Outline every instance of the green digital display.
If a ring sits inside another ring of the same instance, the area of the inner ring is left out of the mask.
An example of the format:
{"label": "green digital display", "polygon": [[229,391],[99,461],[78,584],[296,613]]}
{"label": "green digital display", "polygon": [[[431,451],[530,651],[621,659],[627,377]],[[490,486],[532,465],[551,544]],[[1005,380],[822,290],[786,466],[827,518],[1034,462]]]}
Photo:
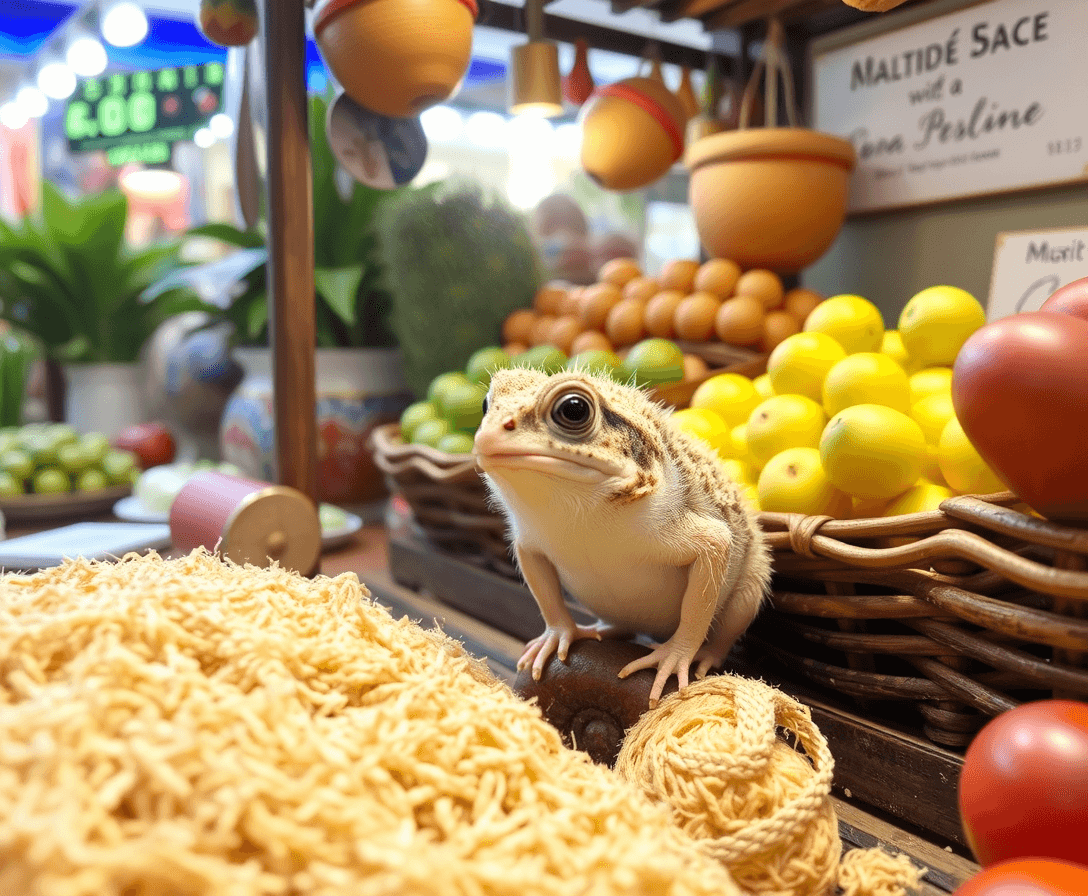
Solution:
{"label": "green digital display", "polygon": [[115,74],[80,81],[65,110],[64,127],[69,149],[74,152],[105,150],[117,151],[121,147],[156,147],[145,151],[153,154],[161,153],[161,146],[189,139],[220,109],[225,71],[222,63]]}

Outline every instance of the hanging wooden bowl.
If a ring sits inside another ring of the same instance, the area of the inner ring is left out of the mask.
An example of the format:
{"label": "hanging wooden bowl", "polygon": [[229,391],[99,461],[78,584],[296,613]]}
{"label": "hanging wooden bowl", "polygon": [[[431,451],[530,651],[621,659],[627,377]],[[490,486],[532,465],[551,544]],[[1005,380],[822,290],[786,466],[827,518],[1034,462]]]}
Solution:
{"label": "hanging wooden bowl", "polygon": [[409,117],[447,99],[455,92],[470,64],[473,26],[478,11],[477,0],[328,0],[316,13],[314,31],[324,59],[348,95],[368,110],[392,117]]}
{"label": "hanging wooden bowl", "polygon": [[617,191],[631,191],[647,186],[662,177],[683,154],[686,117],[681,104],[663,82],[653,77],[634,77],[599,88],[585,106],[582,121],[581,163],[586,173],[604,188]]}
{"label": "hanging wooden bowl", "polygon": [[744,269],[765,268],[785,274],[795,273],[822,256],[836,239],[844,221],[848,195],[848,179],[857,158],[851,143],[840,138],[808,129],[795,127],[746,129],[709,135],[690,145],[685,162],[690,171],[689,200],[703,246],[711,256],[732,259]]}

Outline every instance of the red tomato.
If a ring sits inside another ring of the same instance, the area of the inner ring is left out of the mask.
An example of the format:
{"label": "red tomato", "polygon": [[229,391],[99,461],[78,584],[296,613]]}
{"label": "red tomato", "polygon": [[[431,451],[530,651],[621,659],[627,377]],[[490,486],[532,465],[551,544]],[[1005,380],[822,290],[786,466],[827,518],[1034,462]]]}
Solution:
{"label": "red tomato", "polygon": [[1088,867],[1081,865],[1047,859],[1028,858],[1003,862],[985,869],[968,881],[956,891],[955,896],[1085,896],[1088,892]]}
{"label": "red tomato", "polygon": [[145,470],[151,467],[173,462],[176,452],[176,444],[169,430],[160,423],[146,423],[128,427],[116,436],[113,441],[113,447],[131,452],[136,455],[140,467]]}
{"label": "red tomato", "polygon": [[[980,731],[967,751],[959,783],[959,807],[968,841],[981,866],[1021,857],[1046,857],[1071,862],[1088,862],[1088,704],[1061,699],[1028,703],[997,716]],[[1088,882],[1078,893],[1088,895]]]}

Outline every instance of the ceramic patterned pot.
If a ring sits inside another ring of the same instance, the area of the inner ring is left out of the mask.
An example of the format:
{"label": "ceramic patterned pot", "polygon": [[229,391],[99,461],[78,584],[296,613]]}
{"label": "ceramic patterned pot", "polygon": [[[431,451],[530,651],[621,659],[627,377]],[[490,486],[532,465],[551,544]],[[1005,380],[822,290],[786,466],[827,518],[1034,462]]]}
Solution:
{"label": "ceramic patterned pot", "polygon": [[[413,398],[404,378],[399,350],[391,349],[318,349],[315,356],[317,389],[318,487],[320,500],[348,507],[372,503],[386,495],[383,477],[373,463],[367,444],[371,431],[379,425],[396,421]],[[246,372],[243,380],[228,402],[220,426],[220,443],[223,460],[237,465],[247,477],[274,482],[275,466],[271,354],[267,348],[236,349],[233,356]]]}

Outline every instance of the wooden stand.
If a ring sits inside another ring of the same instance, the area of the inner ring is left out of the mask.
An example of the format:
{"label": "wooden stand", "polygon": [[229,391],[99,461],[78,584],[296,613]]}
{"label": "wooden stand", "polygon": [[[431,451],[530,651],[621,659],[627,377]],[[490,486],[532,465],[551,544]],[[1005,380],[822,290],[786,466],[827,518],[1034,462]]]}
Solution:
{"label": "wooden stand", "polygon": [[262,0],[260,17],[268,114],[267,151],[269,228],[268,245],[269,336],[274,363],[273,374],[275,437],[278,483],[296,488],[317,502],[316,376],[315,372],[316,316],[314,297],[314,236],[311,163],[308,130],[308,105],[305,66],[305,20],[302,0]]}

